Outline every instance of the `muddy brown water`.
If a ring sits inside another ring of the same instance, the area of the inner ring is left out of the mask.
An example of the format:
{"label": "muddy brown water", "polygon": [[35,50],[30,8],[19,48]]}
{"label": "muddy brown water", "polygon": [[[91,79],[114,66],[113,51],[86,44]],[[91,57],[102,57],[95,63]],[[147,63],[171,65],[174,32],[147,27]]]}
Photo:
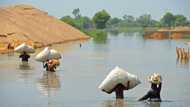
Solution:
{"label": "muddy brown water", "polygon": [[[186,40],[145,40],[140,33],[120,33],[122,34],[114,35],[110,34],[104,42],[99,42],[92,40],[55,45],[51,46],[62,53],[61,65],[57,69],[56,73],[47,72],[42,68],[42,64],[34,60],[35,53],[29,61],[30,66],[26,67],[20,66],[20,62],[18,58],[18,54],[14,53],[15,54],[1,55],[0,60],[0,107],[187,107],[190,103],[190,74],[189,63],[181,63],[176,60],[175,47],[178,46],[189,47],[184,44]],[[133,89],[125,92],[125,101],[115,100],[115,93],[107,94],[99,90],[98,86],[114,66],[119,66],[125,69],[129,72],[138,75],[142,83]],[[163,77],[163,86],[161,96],[164,102],[138,102],[137,99],[144,95],[148,90],[150,84],[146,81],[147,76],[154,72],[159,72]],[[78,46],[82,42],[82,47]],[[42,50],[41,48],[36,51]]]}

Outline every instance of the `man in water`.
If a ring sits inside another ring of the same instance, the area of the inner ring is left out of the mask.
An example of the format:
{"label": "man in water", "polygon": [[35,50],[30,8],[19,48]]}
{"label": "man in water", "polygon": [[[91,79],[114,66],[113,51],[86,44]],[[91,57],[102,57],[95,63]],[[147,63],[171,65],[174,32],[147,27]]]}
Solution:
{"label": "man in water", "polygon": [[22,62],[28,62],[28,59],[31,57],[25,52],[24,52],[18,57],[22,59]]}
{"label": "man in water", "polygon": [[57,65],[53,62],[55,61],[51,59],[52,60],[47,60],[43,63],[43,67],[46,68],[46,71],[56,72],[55,71]]}
{"label": "man in water", "polygon": [[147,94],[143,96],[143,97],[138,100],[141,101],[149,99],[151,101],[159,101],[160,103],[161,99],[160,94],[162,85],[161,78],[162,77],[158,74],[154,74],[152,77],[151,81],[150,79],[151,84],[151,88],[147,93]]}

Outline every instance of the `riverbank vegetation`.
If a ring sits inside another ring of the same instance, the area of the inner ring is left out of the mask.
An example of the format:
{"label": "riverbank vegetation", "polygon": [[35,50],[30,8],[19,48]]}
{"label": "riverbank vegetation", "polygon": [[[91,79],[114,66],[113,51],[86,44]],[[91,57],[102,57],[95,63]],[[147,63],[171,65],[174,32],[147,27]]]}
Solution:
{"label": "riverbank vegetation", "polygon": [[68,24],[69,24],[78,29],[89,35],[89,36],[96,37],[99,35],[102,36],[104,36],[108,33],[104,31],[106,30],[105,29],[107,25],[106,25],[111,16],[104,10],[100,11],[95,14],[93,18],[90,18],[86,16],[82,16],[79,9],[74,9],[72,13],[74,17],[69,16],[65,16],[61,18],[61,20],[67,23]]}
{"label": "riverbank vegetation", "polygon": [[137,32],[142,32],[145,30],[157,30],[164,27],[169,28],[182,27],[190,27],[190,20],[187,19],[184,15],[178,14],[175,15],[175,14],[168,12],[161,16],[160,20],[154,20],[150,14],[144,14],[138,17],[135,17],[131,15],[123,15],[123,17],[121,18],[115,17],[111,17],[111,15],[105,10],[98,11],[92,18],[86,16],[82,16],[79,8],[76,9],[74,9],[72,13],[74,15],[72,16],[64,16],[60,19],[63,21],[82,31],[92,37],[96,37],[103,36],[107,34],[106,32],[108,31],[115,32],[134,32],[139,31]]}

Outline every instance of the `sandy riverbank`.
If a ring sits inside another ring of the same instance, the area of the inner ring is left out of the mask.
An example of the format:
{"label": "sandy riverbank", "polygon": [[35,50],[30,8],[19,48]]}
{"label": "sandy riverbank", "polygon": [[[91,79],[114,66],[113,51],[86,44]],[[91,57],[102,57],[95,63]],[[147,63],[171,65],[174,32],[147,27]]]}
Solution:
{"label": "sandy riverbank", "polygon": [[61,43],[78,40],[82,40],[91,38],[73,27],[67,24],[52,16],[48,15],[48,13],[40,10],[29,5],[14,5],[16,6],[12,6],[0,8],[0,53],[6,53],[10,51],[12,51],[7,49],[8,44],[11,44],[11,47],[15,47],[24,42],[36,48],[47,46],[53,44]]}

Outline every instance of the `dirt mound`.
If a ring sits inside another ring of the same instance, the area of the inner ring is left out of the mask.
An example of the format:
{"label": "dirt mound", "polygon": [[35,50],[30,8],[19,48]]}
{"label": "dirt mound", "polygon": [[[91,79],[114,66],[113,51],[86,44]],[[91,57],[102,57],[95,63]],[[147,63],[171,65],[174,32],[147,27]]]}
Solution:
{"label": "dirt mound", "polygon": [[171,35],[171,39],[182,39],[183,38],[183,34],[179,33],[174,33]]}
{"label": "dirt mound", "polygon": [[80,40],[89,38],[88,36],[78,30],[67,24],[52,16],[49,16],[47,12],[44,12],[29,5],[17,5],[15,6],[11,6],[3,8],[0,8],[0,50],[1,52],[3,46],[9,43],[14,47],[23,42],[26,42],[36,47],[40,47],[45,46],[50,44],[59,43],[76,40]]}
{"label": "dirt mound", "polygon": [[168,38],[167,34],[158,32],[153,32],[155,33],[147,34],[144,35],[146,39],[153,39],[157,40],[168,39]]}

